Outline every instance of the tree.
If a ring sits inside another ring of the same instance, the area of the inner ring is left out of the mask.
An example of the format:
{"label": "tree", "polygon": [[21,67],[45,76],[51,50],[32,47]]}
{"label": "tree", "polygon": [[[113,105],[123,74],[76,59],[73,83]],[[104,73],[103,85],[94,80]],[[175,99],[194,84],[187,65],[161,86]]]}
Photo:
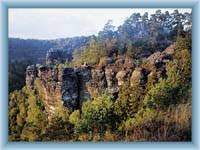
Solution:
{"label": "tree", "polygon": [[175,44],[175,49],[174,47],[175,51],[177,51],[186,50],[184,49],[191,51],[191,34],[186,34],[186,37],[177,36],[177,38]]}
{"label": "tree", "polygon": [[115,32],[114,34],[115,25],[114,27],[112,24],[112,20],[108,20],[106,24],[104,26],[103,30],[98,33],[98,37],[100,41],[109,40],[113,39],[114,37]]}
{"label": "tree", "polygon": [[137,53],[136,49],[132,43],[130,42],[129,41],[127,48],[127,55],[132,58],[135,58],[136,57],[136,53]]}
{"label": "tree", "polygon": [[[103,134],[107,129],[114,130],[115,126],[116,117],[114,113],[114,107],[112,99],[112,97],[110,97],[108,93],[105,93],[104,95],[94,98],[94,100],[92,101],[85,101],[87,102],[83,103],[81,117],[80,123],[79,121],[76,121],[79,119],[72,119],[72,115],[70,118],[71,121],[74,122],[77,129],[78,133],[95,133],[97,132]],[[78,114],[78,112],[76,112],[76,117]],[[73,116],[75,115],[74,113]]]}
{"label": "tree", "polygon": [[20,140],[20,136],[26,122],[27,113],[27,109],[26,96],[23,90],[13,91],[9,96],[9,140],[16,141]]}
{"label": "tree", "polygon": [[191,87],[191,55],[189,51],[187,50],[181,50],[183,51],[178,51],[175,55],[175,59],[172,61],[168,62],[167,66],[166,64],[167,79],[160,79],[158,83],[153,86],[147,93],[144,99],[144,104],[149,106],[147,107],[156,107],[164,109],[166,109],[169,105],[174,104],[180,103],[180,101],[188,96],[188,91]]}
{"label": "tree", "polygon": [[89,47],[88,47],[84,49],[82,54],[81,59],[83,63],[87,63],[93,65],[98,63],[101,57],[105,56],[106,54],[105,50],[103,49],[95,37],[91,40]]}
{"label": "tree", "polygon": [[174,26],[174,32],[176,33],[173,33],[177,36],[181,36],[182,35],[184,31],[183,30],[183,24],[182,23],[185,18],[186,17],[182,14],[177,11],[179,10],[173,10],[175,11],[171,14],[173,19],[172,22],[172,26]]}
{"label": "tree", "polygon": [[141,34],[142,32],[141,38],[147,38],[149,33],[149,25],[148,14],[146,11],[141,18]]}
{"label": "tree", "polygon": [[45,130],[42,134],[41,137],[43,141],[68,141],[72,139],[73,137],[73,130],[72,125],[67,119],[66,121],[56,115],[52,117]]}
{"label": "tree", "polygon": [[118,97],[115,103],[115,112],[121,119],[119,120],[124,120],[128,117],[133,117],[136,112],[142,107],[142,96],[143,91],[142,87],[137,84],[133,85],[135,86],[131,86],[128,84],[124,84],[121,88],[119,92]]}

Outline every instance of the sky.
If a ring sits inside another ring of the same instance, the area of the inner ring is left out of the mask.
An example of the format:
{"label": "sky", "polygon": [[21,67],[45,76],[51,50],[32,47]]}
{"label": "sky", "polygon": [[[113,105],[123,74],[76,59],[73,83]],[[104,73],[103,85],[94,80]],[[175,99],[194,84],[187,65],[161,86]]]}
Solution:
{"label": "sky", "polygon": [[[96,35],[102,29],[105,24],[109,19],[113,20],[113,25],[117,27],[123,23],[127,17],[136,12],[142,13],[141,15],[145,12],[149,12],[149,15],[155,12],[158,8],[154,9],[146,9],[126,8],[120,9],[116,8],[110,9],[81,9],[74,9],[70,8],[62,9],[50,9],[34,8],[36,9],[28,8],[10,8],[8,16],[9,26],[9,37],[21,38],[28,39],[51,39],[71,37],[77,36],[88,35]],[[191,12],[191,9],[178,9],[181,13],[187,12]],[[174,9],[161,9],[162,12],[168,11],[173,13]]]}

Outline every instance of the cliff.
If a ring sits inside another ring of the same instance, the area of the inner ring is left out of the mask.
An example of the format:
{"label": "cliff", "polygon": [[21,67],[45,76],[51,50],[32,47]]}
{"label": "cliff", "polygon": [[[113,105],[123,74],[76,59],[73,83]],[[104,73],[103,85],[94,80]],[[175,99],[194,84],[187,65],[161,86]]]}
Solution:
{"label": "cliff", "polygon": [[135,82],[139,82],[140,85],[143,86],[148,82],[148,78],[152,75],[153,68],[155,68],[158,77],[166,77],[165,70],[165,63],[169,61],[173,58],[174,49],[173,45],[172,45],[162,52],[157,52],[151,55],[147,58],[143,64],[146,64],[143,66],[137,64],[135,60],[129,57],[121,56],[114,58],[109,57],[107,63],[103,65],[98,64],[93,66],[84,65],[79,67],[74,68],[66,67],[60,67],[59,64],[64,62],[65,58],[63,56],[62,51],[56,49],[52,49],[47,52],[45,65],[40,65],[40,64],[28,66],[26,70],[26,85],[30,87],[41,88],[40,92],[43,91],[45,108],[49,114],[53,114],[57,103],[60,103],[67,107],[71,109],[76,109],[80,108],[84,100],[92,99],[95,95],[99,94],[103,94],[106,90],[116,98],[120,88],[124,83],[129,82],[133,86]]}

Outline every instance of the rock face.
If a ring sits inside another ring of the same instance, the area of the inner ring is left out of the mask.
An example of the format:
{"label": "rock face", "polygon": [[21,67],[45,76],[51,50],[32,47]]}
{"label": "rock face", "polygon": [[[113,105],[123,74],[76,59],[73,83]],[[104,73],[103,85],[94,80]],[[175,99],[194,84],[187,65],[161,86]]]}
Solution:
{"label": "rock face", "polygon": [[71,68],[64,68],[60,69],[59,70],[57,66],[41,65],[39,66],[28,66],[26,74],[27,74],[26,81],[27,86],[28,86],[32,87],[36,81],[40,82],[45,94],[45,102],[48,112],[53,113],[55,107],[57,102],[62,100],[63,105],[70,108],[74,109],[78,107],[85,99],[89,99],[90,97],[86,87],[88,80],[89,82],[90,76],[90,69],[86,68],[81,68],[77,69]]}
{"label": "rock face", "polygon": [[[41,87],[43,88],[45,95],[45,105],[49,113],[51,114],[54,112],[57,101],[61,101],[63,105],[72,109],[75,109],[81,106],[84,101],[90,99],[94,97],[98,94],[103,94],[107,89],[110,94],[116,95],[118,93],[120,86],[129,81],[129,79],[133,70],[134,66],[133,62],[128,59],[117,59],[115,63],[111,63],[104,67],[91,67],[86,65],[78,68],[66,68],[68,67],[61,68],[56,65],[58,61],[53,59],[49,59],[50,54],[48,54],[47,60],[47,64],[45,65],[28,66],[26,73],[26,82],[27,86],[33,87],[36,81],[41,83]],[[56,58],[55,56],[50,58]]]}
{"label": "rock face", "polygon": [[151,74],[152,70],[156,68],[156,72],[162,76],[165,72],[165,63],[172,59],[173,49],[173,45],[162,52],[157,52],[153,54],[146,59],[146,67],[137,66],[132,58],[128,57],[118,57],[109,61],[106,65],[86,66],[88,65],[81,66],[77,68],[61,67],[57,65],[66,61],[64,57],[62,56],[62,52],[54,50],[49,50],[46,57],[46,65],[36,65],[28,66],[26,72],[26,85],[33,87],[37,83],[41,83],[40,87],[43,89],[45,97],[44,103],[48,113],[50,114],[54,113],[56,103],[60,102],[65,106],[72,109],[76,109],[80,107],[85,100],[93,99],[97,95],[103,94],[106,90],[114,96],[118,94],[120,87],[121,86],[126,83],[130,83],[131,86],[138,86],[145,87],[148,78]]}
{"label": "rock face", "polygon": [[146,61],[146,65],[148,70],[151,71],[152,71],[153,68],[157,68],[158,69],[163,67],[163,65],[166,65],[164,64],[172,59],[172,55],[174,54],[174,47],[175,46],[171,45],[162,52],[157,52],[149,56]]}
{"label": "rock face", "polygon": [[123,84],[127,81],[129,81],[127,79],[129,78],[127,76],[128,72],[124,70],[120,71],[116,74],[116,77],[118,81],[118,86],[124,85]]}
{"label": "rock face", "polygon": [[87,100],[91,98],[91,97],[88,90],[87,86],[89,81],[91,78],[91,68],[87,66],[86,66],[82,68],[77,68],[75,71],[77,78],[78,94],[78,106],[81,106],[84,100]]}
{"label": "rock face", "polygon": [[26,85],[33,86],[34,81],[36,77],[37,73],[36,67],[33,65],[29,66],[28,66],[26,70]]}
{"label": "rock face", "polygon": [[71,68],[65,68],[62,70],[61,77],[61,90],[62,100],[64,101],[64,105],[70,107],[70,108],[74,108],[78,107],[78,96],[79,98],[78,91],[78,81],[76,72]]}
{"label": "rock face", "polygon": [[105,71],[104,69],[106,68],[99,68],[95,69],[92,69],[91,72],[91,78],[87,85],[87,87],[88,91],[91,96],[92,97],[93,97],[97,94],[102,94],[107,87],[107,83],[105,75]]}
{"label": "rock face", "polygon": [[150,74],[153,70],[156,71],[157,77],[158,78],[165,78],[167,77],[165,68],[165,64],[173,59],[174,49],[174,45],[170,45],[170,46],[166,48],[163,52],[156,52],[148,57],[146,60],[146,64],[145,62],[146,67],[146,71]]}
{"label": "rock face", "polygon": [[131,77],[130,81],[131,85],[132,86],[134,86],[137,85],[135,86],[139,85],[143,87],[144,87],[147,82],[147,75],[148,75],[145,69],[143,68],[139,68],[139,67],[135,69],[132,74]]}

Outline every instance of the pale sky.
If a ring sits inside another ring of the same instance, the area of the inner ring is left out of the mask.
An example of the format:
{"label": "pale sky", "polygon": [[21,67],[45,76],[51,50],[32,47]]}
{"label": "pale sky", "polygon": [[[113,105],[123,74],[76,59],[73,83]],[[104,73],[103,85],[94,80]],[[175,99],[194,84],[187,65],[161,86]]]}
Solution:
{"label": "pale sky", "polygon": [[[9,19],[8,17],[9,24],[9,37],[14,37],[28,39],[26,38],[33,39],[51,39],[71,37],[76,36],[97,34],[102,29],[104,25],[109,19],[113,20],[113,25],[118,26],[122,24],[127,17],[136,12],[142,13],[141,15],[145,12],[149,12],[149,16],[159,8],[153,9],[142,9],[130,8],[132,9],[126,8],[120,9],[116,8],[112,9],[74,9],[70,8],[62,9],[46,9],[14,8],[9,8]],[[187,12],[191,12],[191,9],[178,9],[181,13]],[[170,13],[174,11],[174,9],[162,9],[161,8],[162,12],[169,11]]]}

